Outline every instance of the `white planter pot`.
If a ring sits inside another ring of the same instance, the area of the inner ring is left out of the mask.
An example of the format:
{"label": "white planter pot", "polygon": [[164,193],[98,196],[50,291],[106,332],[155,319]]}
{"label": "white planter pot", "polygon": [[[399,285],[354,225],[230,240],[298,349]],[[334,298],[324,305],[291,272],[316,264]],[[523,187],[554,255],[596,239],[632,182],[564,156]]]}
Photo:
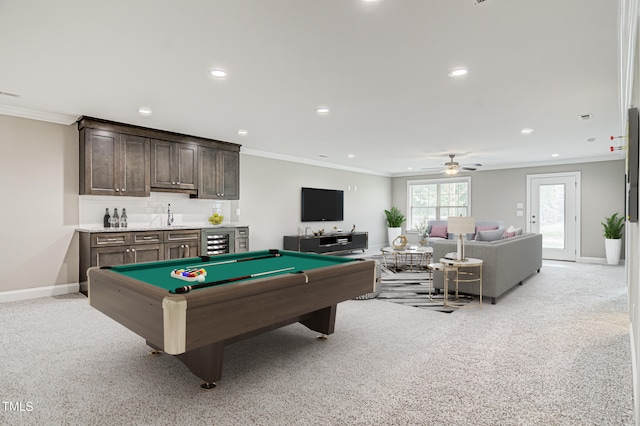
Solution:
{"label": "white planter pot", "polygon": [[619,262],[621,249],[621,245],[622,239],[605,239],[605,251],[608,264],[613,265],[617,265]]}
{"label": "white planter pot", "polygon": [[389,227],[388,230],[388,238],[389,246],[393,247],[393,242],[397,237],[401,235],[402,229],[401,227],[393,227],[395,228]]}

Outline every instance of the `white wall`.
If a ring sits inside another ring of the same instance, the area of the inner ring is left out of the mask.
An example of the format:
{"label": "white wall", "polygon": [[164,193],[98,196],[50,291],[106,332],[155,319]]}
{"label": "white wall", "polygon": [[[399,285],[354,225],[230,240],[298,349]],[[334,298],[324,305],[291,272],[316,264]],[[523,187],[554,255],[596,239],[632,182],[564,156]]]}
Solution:
{"label": "white wall", "polygon": [[[252,250],[275,248],[282,248],[284,235],[296,235],[299,227],[304,228],[332,230],[334,226],[349,231],[355,223],[357,231],[365,231],[369,233],[369,247],[382,246],[386,239],[386,229],[383,210],[390,208],[391,196],[391,178],[303,164],[243,154],[241,150],[240,163],[241,176],[240,185],[240,215],[237,221],[250,225],[250,246]],[[344,190],[344,222],[300,222],[300,204],[301,190],[302,186],[307,187]]]}
{"label": "white wall", "polygon": [[2,227],[2,252],[0,256],[0,291],[14,290],[78,282],[78,242],[74,232],[78,222],[78,157],[78,133],[75,127],[0,115],[0,143],[2,147],[0,158],[0,191],[2,202],[0,209],[0,223]]}

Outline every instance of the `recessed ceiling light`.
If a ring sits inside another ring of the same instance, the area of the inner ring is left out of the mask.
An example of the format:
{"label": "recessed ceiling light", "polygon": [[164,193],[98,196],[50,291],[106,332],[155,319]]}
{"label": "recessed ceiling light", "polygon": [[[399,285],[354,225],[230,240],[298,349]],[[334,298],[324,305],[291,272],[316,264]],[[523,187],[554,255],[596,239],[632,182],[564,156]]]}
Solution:
{"label": "recessed ceiling light", "polygon": [[248,134],[248,131],[244,129],[241,129],[236,132],[240,135],[245,136]]}
{"label": "recessed ceiling light", "polygon": [[148,116],[152,115],[152,111],[150,108],[146,107],[140,107],[138,110],[139,114],[144,116]]}
{"label": "recessed ceiling light", "polygon": [[559,154],[558,153],[555,153],[551,154],[551,157],[559,157]]}
{"label": "recessed ceiling light", "polygon": [[365,3],[376,3],[381,1],[383,0],[361,0]]}
{"label": "recessed ceiling light", "polygon": [[596,138],[589,138],[586,140],[588,143],[592,143],[596,141]]}
{"label": "recessed ceiling light", "polygon": [[451,77],[458,77],[466,75],[468,73],[468,69],[463,67],[458,67],[460,68],[456,68],[449,71],[448,74]]}
{"label": "recessed ceiling light", "polygon": [[328,158],[328,155],[322,154],[318,154],[319,157],[324,158]]}
{"label": "recessed ceiling light", "polygon": [[523,128],[521,131],[522,134],[525,135],[531,135],[534,131],[534,129],[530,128]]}
{"label": "recessed ceiling light", "polygon": [[355,158],[355,155],[353,154],[348,154],[347,157],[353,159],[351,158]]}
{"label": "recessed ceiling light", "polygon": [[227,74],[224,70],[218,69],[214,69],[210,72],[212,76],[220,78],[223,78],[227,76]]}
{"label": "recessed ceiling light", "polygon": [[328,114],[330,111],[328,107],[318,107],[317,109],[316,107],[316,112],[319,114]]}

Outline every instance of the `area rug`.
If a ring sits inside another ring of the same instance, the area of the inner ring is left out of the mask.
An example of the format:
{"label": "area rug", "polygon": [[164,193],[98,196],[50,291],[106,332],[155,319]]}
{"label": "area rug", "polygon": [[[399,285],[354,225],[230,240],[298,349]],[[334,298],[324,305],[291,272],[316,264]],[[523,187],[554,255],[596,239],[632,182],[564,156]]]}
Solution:
{"label": "area rug", "polygon": [[437,293],[433,287],[432,275],[430,271],[424,269],[411,271],[396,271],[392,268],[386,266],[381,256],[374,256],[371,258],[377,261],[380,278],[380,286],[377,298],[381,300],[419,308],[432,310],[440,312],[451,313],[461,308],[473,305],[474,303],[478,303],[478,298],[470,295],[459,294],[458,300],[454,300],[455,296],[451,293],[448,298],[447,307],[444,306],[444,293]]}

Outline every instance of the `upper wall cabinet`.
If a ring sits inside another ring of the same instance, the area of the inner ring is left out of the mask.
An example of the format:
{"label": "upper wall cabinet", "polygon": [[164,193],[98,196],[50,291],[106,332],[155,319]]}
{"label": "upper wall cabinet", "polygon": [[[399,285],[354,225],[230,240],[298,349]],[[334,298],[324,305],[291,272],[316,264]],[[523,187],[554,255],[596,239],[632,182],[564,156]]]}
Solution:
{"label": "upper wall cabinet", "polygon": [[220,199],[235,200],[239,199],[239,153],[236,151],[232,151],[203,146],[199,146],[199,164],[200,175],[198,193],[198,198]]}
{"label": "upper wall cabinet", "polygon": [[191,191],[195,194],[197,189],[198,161],[198,145],[190,143],[173,142],[155,139],[151,141],[151,186],[153,189],[168,190],[184,190]]}
{"label": "upper wall cabinet", "polygon": [[150,196],[149,153],[149,139],[137,136],[90,128],[82,128],[80,132],[80,194],[107,195]]}
{"label": "upper wall cabinet", "polygon": [[80,194],[109,195],[150,196],[150,190],[187,193],[192,197],[230,200],[239,198],[239,157],[240,145],[230,143],[119,123],[88,117],[82,117],[78,122],[80,141]]}

